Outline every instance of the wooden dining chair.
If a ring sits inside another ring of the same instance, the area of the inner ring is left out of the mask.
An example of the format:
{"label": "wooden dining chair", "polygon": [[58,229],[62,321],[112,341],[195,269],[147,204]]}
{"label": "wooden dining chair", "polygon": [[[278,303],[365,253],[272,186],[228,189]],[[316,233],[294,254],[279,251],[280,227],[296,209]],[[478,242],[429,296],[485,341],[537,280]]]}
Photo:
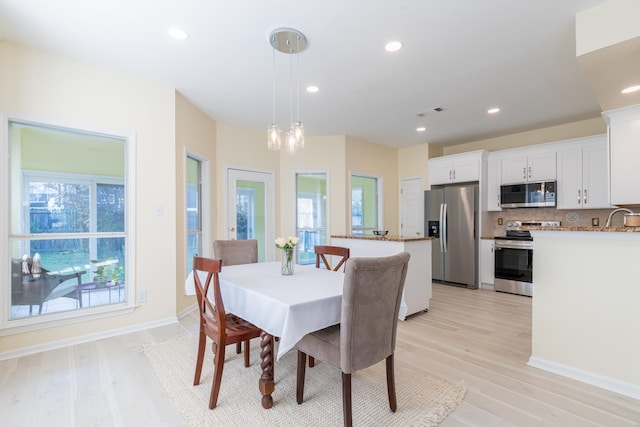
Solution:
{"label": "wooden dining chair", "polygon": [[[320,260],[322,262],[324,267],[328,270],[338,271],[343,265],[346,267],[346,262],[350,255],[350,249],[345,247],[322,245],[316,245],[314,248],[314,252],[316,256],[316,268],[321,268]],[[341,258],[334,268],[332,269],[330,264],[326,257],[331,255],[336,256],[340,256]],[[310,356],[309,359],[309,367],[315,367],[315,359]]]}
{"label": "wooden dining chair", "polygon": [[298,404],[303,403],[306,359],[307,354],[312,356],[342,370],[343,417],[345,426],[352,426],[352,399],[351,374],[386,359],[386,371],[388,398],[391,411],[395,412],[397,408],[395,387],[393,355],[395,350],[398,316],[410,255],[405,252],[387,257],[351,258],[347,264],[345,275],[342,300],[341,323],[306,335],[296,345],[298,350],[296,396]]}
{"label": "wooden dining chair", "polygon": [[[350,249],[348,248],[335,246],[317,245],[313,247],[316,257],[316,268],[320,268],[320,261],[322,261],[325,268],[328,270],[338,271],[346,262],[350,255]],[[338,256],[342,257],[333,269],[332,269],[330,264],[326,257],[329,255]]]}
{"label": "wooden dining chair", "polygon": [[[258,263],[258,243],[256,239],[249,239],[245,240],[214,240],[213,245],[214,253],[214,257],[222,260],[222,266],[228,266],[254,263]],[[236,353],[241,354],[241,344],[239,341],[236,346]]]}
{"label": "wooden dining chair", "polygon": [[[261,329],[246,321],[234,315],[226,313],[220,291],[219,276],[222,266],[222,260],[194,256],[193,261],[193,274],[200,317],[198,350],[194,380],[194,386],[199,384],[200,380],[207,337],[214,341],[214,365],[213,380],[209,403],[209,409],[216,408],[224,366],[226,345],[245,342],[244,366],[248,367],[250,358],[249,341],[260,336]],[[206,281],[202,283],[198,271],[207,272]],[[210,288],[214,290],[210,295]]]}

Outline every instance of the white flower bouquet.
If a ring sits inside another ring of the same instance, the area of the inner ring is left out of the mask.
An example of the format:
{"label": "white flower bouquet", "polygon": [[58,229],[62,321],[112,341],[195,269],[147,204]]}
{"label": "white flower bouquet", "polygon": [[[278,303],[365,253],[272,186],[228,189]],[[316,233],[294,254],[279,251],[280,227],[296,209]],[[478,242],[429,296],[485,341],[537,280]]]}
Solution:
{"label": "white flower bouquet", "polygon": [[299,239],[300,238],[291,236],[286,238],[282,237],[278,237],[275,241],[275,244],[277,248],[282,249],[292,249],[299,243]]}

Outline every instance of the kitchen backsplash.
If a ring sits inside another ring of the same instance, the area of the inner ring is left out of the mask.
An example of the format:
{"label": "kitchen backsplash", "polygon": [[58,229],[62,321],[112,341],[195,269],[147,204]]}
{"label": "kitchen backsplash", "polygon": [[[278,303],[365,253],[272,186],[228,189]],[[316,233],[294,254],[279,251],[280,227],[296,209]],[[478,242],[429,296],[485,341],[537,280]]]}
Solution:
{"label": "kitchen backsplash", "polygon": [[[554,208],[520,208],[516,209],[504,209],[498,212],[484,212],[482,220],[483,228],[482,237],[488,237],[501,236],[505,234],[505,227],[508,221],[519,220],[551,220],[560,221],[562,226],[592,226],[592,219],[597,218],[600,226],[604,226],[609,214],[614,209],[574,210],[558,210]],[[619,212],[613,216],[611,225],[618,226],[623,226],[624,212]],[[497,224],[502,217],[502,225]],[[640,208],[632,210],[640,212]]]}

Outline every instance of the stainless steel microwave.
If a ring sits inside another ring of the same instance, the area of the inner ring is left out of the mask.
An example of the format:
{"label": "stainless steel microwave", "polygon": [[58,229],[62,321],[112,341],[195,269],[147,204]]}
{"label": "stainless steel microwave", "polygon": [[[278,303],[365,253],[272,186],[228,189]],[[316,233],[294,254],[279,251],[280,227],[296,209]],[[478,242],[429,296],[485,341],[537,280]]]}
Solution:
{"label": "stainless steel microwave", "polygon": [[502,185],[500,191],[501,208],[545,207],[556,207],[556,181],[544,181],[542,182],[533,182],[518,184]]}

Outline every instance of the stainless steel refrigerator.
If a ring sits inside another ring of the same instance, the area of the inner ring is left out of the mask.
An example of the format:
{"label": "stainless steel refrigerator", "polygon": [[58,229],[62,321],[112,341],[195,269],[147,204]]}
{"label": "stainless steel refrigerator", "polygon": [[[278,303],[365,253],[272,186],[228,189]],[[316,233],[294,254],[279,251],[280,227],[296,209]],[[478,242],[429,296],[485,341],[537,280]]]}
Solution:
{"label": "stainless steel refrigerator", "polygon": [[433,280],[445,283],[474,288],[478,288],[478,238],[477,234],[478,222],[478,185],[466,185],[464,186],[451,186],[425,191],[425,236],[435,237],[432,243],[432,276]]}

